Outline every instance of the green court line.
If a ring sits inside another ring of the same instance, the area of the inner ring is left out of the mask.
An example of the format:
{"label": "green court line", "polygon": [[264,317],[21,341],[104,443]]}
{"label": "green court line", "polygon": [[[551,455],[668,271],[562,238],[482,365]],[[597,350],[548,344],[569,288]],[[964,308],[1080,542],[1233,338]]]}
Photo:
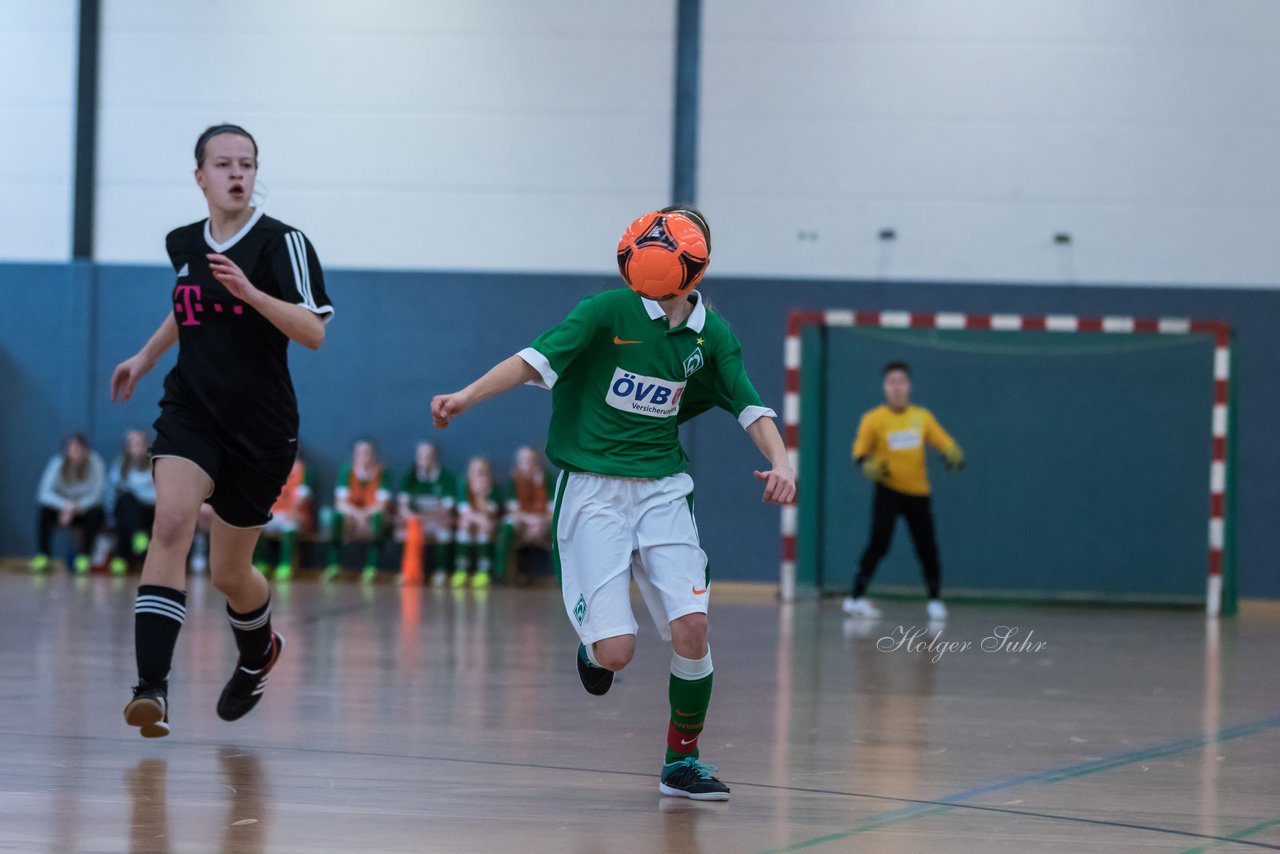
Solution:
{"label": "green court line", "polygon": [[[1247,828],[1231,838],[1161,827],[1065,815],[1058,815],[974,804],[952,803],[861,793],[737,781],[731,781],[734,785],[774,790],[893,801],[909,803],[912,807],[874,816],[863,826],[849,832],[807,841],[783,850],[794,850],[868,831],[908,822],[923,816],[943,813],[953,809],[998,813],[1012,816],[1144,831],[1207,840],[1220,844],[1235,844],[1280,852],[1280,845],[1246,840],[1244,836],[1261,828]],[[453,757],[425,756],[341,749],[275,745],[245,744],[242,749],[272,752],[311,753],[494,766],[571,772],[578,774],[585,772],[643,778],[652,777],[652,771],[641,772],[618,769],[585,769],[579,766],[560,766],[535,763]],[[67,741],[136,744],[136,738],[0,731],[0,737],[42,738]],[[175,739],[170,743],[191,747],[219,747],[227,745],[224,740]],[[1245,727],[1260,727],[1266,720]],[[1280,727],[1280,718],[1275,718],[1276,725]]]}
{"label": "green court line", "polygon": [[[1223,729],[1210,736],[1180,739],[1112,757],[1049,770],[945,796],[934,801],[918,801],[911,806],[871,816],[856,828],[798,842],[783,848],[768,850],[762,854],[777,854],[805,849],[899,823],[945,812],[955,808],[972,808],[980,805],[968,805],[960,802],[979,796],[1032,783],[1046,784],[1087,776],[1153,758],[1161,758],[1192,749],[1235,739],[1280,727],[1280,715]],[[1108,824],[1102,821],[1084,819],[1088,823]],[[1055,818],[1045,814],[1034,817]],[[1132,826],[1119,823],[1110,823],[1120,826]],[[1069,816],[1056,817],[1071,820]]]}
{"label": "green court line", "polygon": [[[1269,828],[1280,825],[1280,819],[1272,819],[1237,831],[1228,835],[1228,839],[1237,840],[1242,839]],[[1208,845],[1200,846],[1195,848],[1187,849],[1179,854],[1199,854],[1220,848],[1231,843],[1223,842],[1218,842]]]}
{"label": "green court line", "polygon": [[916,818],[945,812],[951,809],[996,813],[1017,817],[1140,831],[1207,840],[1214,843],[1211,847],[1234,844],[1276,851],[1280,851],[1280,845],[1248,840],[1242,837],[1225,837],[1159,826],[1109,820],[961,803],[950,803],[931,801],[915,801],[917,805],[934,807],[922,812],[884,820],[858,828],[853,831],[810,840],[779,851],[787,851],[808,847],[860,833],[909,822]]}

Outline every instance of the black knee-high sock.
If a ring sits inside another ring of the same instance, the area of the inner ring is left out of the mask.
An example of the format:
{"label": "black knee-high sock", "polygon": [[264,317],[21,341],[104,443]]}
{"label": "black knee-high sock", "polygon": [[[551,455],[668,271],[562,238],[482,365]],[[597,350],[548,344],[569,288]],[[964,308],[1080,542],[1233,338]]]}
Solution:
{"label": "black knee-high sock", "polygon": [[270,598],[262,606],[244,614],[236,613],[228,603],[227,610],[239,652],[239,665],[254,671],[266,664],[270,657],[272,638]]}
{"label": "black knee-high sock", "polygon": [[140,585],[135,603],[135,637],[136,659],[140,682],[166,689],[176,641],[184,620],[186,595],[184,591],[156,585]]}

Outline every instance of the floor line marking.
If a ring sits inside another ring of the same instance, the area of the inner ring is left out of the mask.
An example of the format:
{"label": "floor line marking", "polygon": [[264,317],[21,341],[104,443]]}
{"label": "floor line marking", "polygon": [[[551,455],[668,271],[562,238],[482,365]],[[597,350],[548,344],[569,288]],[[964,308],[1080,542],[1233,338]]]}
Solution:
{"label": "floor line marking", "polygon": [[[1242,829],[1229,834],[1226,838],[1230,840],[1232,844],[1242,844],[1242,838],[1280,824],[1280,819],[1272,819]],[[1180,854],[1201,854],[1221,847],[1223,843],[1201,846],[1180,852]]]}
{"label": "floor line marking", "polygon": [[[1219,836],[1150,825],[1028,811],[959,802],[967,797],[1033,782],[1047,783],[1118,767],[1124,757],[1130,763],[1157,756],[1163,756],[1211,743],[1233,739],[1280,726],[1280,715],[1224,729],[1210,737],[1183,739],[1101,760],[1058,768],[1004,782],[962,792],[944,799],[931,800],[806,787],[799,787],[731,780],[726,782],[736,786],[904,803],[907,807],[871,816],[858,827],[766,852],[772,854],[803,849],[955,809],[1005,814],[1019,817],[1131,829],[1206,840],[1215,843],[1240,845],[1268,850],[1280,850],[1280,846],[1227,836]],[[654,772],[645,772],[466,758],[278,745],[245,744],[239,749],[281,752],[312,753],[560,771],[646,778],[656,776]],[[0,737],[41,738],[119,743],[136,743],[135,738],[62,734],[1,732]],[[172,739],[168,743],[196,747],[225,747],[227,742]]]}
{"label": "floor line marking", "polygon": [[293,616],[286,616],[281,619],[282,625],[295,624],[312,624],[336,617],[340,617],[369,610],[369,603],[362,602],[348,605],[336,605],[331,608],[318,612]]}
{"label": "floor line marking", "polygon": [[[944,796],[934,801],[920,800],[900,809],[874,815],[864,820],[861,825],[850,830],[802,841],[786,847],[770,850],[765,854],[779,854],[811,847],[820,844],[841,839],[873,829],[887,821],[918,817],[929,807],[944,804],[947,809],[961,805],[957,803],[975,797],[1006,789],[1034,783],[1046,784],[1101,772],[1148,759],[1162,757],[1211,744],[1235,739],[1280,727],[1280,716],[1274,716],[1224,729],[1211,735],[1180,739],[1102,759],[1052,769]],[[1255,845],[1259,844],[1229,840],[1233,843]]]}

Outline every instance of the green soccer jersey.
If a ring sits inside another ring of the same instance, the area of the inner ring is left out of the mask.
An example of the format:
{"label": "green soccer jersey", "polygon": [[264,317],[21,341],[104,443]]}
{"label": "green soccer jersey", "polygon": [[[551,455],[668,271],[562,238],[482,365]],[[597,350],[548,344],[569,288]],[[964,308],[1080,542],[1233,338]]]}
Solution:
{"label": "green soccer jersey", "polygon": [[721,318],[706,308],[696,290],[689,298],[696,305],[686,322],[672,330],[660,304],[621,287],[583,299],[560,324],[544,333],[518,355],[538,371],[542,386],[552,389],[552,414],[546,450],[548,458],[560,469],[619,477],[660,478],[684,471],[689,460],[680,444],[677,425],[715,405],[732,413],[745,428],[761,416],[775,416],[773,411],[763,406],[743,367],[740,342]]}
{"label": "green soccer jersey", "polygon": [[[459,510],[484,510],[473,505],[470,484],[465,478],[458,481],[456,494]],[[495,481],[485,499],[491,505],[488,509],[496,513],[501,512],[505,504],[505,500],[501,485]]]}
{"label": "green soccer jersey", "polygon": [[457,490],[456,477],[452,472],[442,467],[436,469],[433,476],[429,472],[426,477],[420,477],[416,466],[409,469],[404,476],[400,485],[399,498],[410,505],[414,510],[423,511],[438,509],[449,509],[453,507]]}

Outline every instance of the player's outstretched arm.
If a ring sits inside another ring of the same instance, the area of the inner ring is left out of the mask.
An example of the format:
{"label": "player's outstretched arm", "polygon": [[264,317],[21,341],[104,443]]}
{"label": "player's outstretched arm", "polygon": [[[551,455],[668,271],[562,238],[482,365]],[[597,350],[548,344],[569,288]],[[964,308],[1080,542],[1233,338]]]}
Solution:
{"label": "player's outstretched arm", "polygon": [[768,472],[754,471],[755,478],[765,483],[763,498],[764,502],[783,505],[792,503],[796,496],[796,476],[791,464],[783,441],[772,418],[760,417],[747,427],[747,432],[762,454],[771,463],[771,468]]}
{"label": "player's outstretched arm", "polygon": [[496,365],[481,377],[463,389],[450,394],[436,395],[431,402],[432,419],[437,428],[447,428],[451,420],[476,404],[540,377],[536,369],[518,355],[514,355]]}
{"label": "player's outstretched arm", "polygon": [[117,365],[112,376],[110,386],[110,398],[112,402],[125,402],[130,399],[138,381],[152,368],[161,355],[177,342],[178,331],[176,322],[171,312],[138,353]]}
{"label": "player's outstretched arm", "polygon": [[964,469],[964,452],[956,441],[937,421],[933,415],[929,412],[925,427],[925,439],[936,448],[943,453],[946,463],[946,469],[953,471]]}

